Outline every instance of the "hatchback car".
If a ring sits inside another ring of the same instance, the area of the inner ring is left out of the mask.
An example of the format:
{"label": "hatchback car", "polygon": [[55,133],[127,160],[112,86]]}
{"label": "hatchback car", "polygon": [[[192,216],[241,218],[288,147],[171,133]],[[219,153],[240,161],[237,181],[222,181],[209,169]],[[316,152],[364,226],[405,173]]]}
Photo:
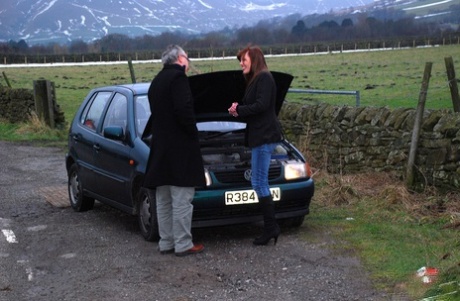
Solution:
{"label": "hatchback car", "polygon": [[[102,87],[91,90],[81,105],[70,127],[66,163],[70,204],[75,211],[86,211],[92,209],[96,200],[137,216],[140,231],[145,239],[150,241],[159,239],[154,191],[142,187],[143,180],[149,153],[149,127],[145,127],[151,114],[147,94],[150,82]],[[189,80],[192,91],[206,179],[206,187],[197,189],[194,198],[193,227],[202,227],[257,222],[262,220],[257,197],[251,186],[251,150],[244,145],[245,123],[229,115],[227,109],[232,103],[242,98],[245,85],[242,71],[223,71],[190,76]],[[308,164],[302,154],[289,141],[283,140],[277,146],[272,155],[269,172],[269,184],[275,202],[276,218],[281,222],[285,221],[294,226],[300,226],[309,212],[310,202],[314,193],[314,184]],[[292,75],[272,71],[277,85],[277,98],[276,111],[279,112],[292,80]]]}

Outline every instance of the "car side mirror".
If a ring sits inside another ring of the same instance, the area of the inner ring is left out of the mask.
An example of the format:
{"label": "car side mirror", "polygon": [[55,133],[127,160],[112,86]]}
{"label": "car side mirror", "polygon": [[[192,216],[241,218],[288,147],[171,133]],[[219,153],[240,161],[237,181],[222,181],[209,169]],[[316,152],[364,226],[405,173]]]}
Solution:
{"label": "car side mirror", "polygon": [[104,137],[109,139],[123,141],[125,136],[123,127],[119,126],[109,126],[105,128],[104,127],[103,133]]}

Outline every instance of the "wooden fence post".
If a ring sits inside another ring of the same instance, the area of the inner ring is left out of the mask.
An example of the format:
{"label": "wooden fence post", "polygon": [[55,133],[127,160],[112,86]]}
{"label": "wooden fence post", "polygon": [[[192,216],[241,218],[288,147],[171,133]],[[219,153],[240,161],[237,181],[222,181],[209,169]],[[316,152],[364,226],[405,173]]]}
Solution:
{"label": "wooden fence post", "polygon": [[407,187],[414,187],[414,164],[417,151],[420,134],[420,129],[422,124],[423,114],[425,107],[426,98],[428,89],[429,81],[431,76],[432,62],[426,62],[425,69],[417,108],[416,113],[410,148],[409,153],[408,163],[406,171],[406,183]]}
{"label": "wooden fence post", "polygon": [[131,80],[133,84],[136,83],[136,79],[134,70],[131,58],[129,58],[128,61],[129,71],[130,69]]}
{"label": "wooden fence post", "polygon": [[54,107],[55,96],[54,83],[46,80],[37,80],[33,82],[34,84],[34,93],[35,107],[38,117],[43,121],[51,128],[55,128]]}
{"label": "wooden fence post", "polygon": [[12,88],[12,87],[7,76],[5,72],[3,70],[2,74],[8,87],[11,88]]}
{"label": "wooden fence post", "polygon": [[460,98],[459,93],[455,72],[454,65],[452,57],[445,57],[445,62],[447,74],[451,95],[454,111],[455,112],[460,112]]}

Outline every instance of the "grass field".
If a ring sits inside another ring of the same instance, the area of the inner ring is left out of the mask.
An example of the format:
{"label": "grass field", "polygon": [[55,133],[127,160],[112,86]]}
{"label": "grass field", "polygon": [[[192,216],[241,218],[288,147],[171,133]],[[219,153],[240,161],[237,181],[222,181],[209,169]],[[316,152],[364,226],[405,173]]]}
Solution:
{"label": "grass field", "polygon": [[[426,109],[451,108],[452,104],[444,62],[444,57],[453,57],[455,67],[460,68],[460,45],[449,46],[381,51],[369,51],[350,53],[336,53],[275,57],[267,56],[267,62],[271,70],[291,73],[295,78],[290,88],[304,89],[360,91],[362,106],[387,106],[391,108],[406,107],[416,107],[420,92],[426,62],[433,62],[432,71],[427,98]],[[99,86],[128,83],[132,81],[127,63],[111,65],[36,67],[0,67],[1,71],[5,73],[13,87],[32,89],[34,80],[45,79],[55,82],[57,102],[65,112],[66,120],[71,120],[76,110],[90,89]],[[338,95],[296,94],[290,93],[287,97],[288,101],[325,102],[336,105],[356,105],[355,96]],[[237,59],[227,59],[201,60],[192,58],[193,67],[201,72],[240,69]],[[161,63],[150,63],[133,62],[137,82],[150,82],[161,68]],[[0,83],[5,84],[3,79]]]}
{"label": "grass field", "polygon": [[[458,215],[460,211],[460,197],[457,192],[438,193],[433,190],[420,193],[409,192],[397,176],[390,173],[381,173],[346,175],[325,174],[321,172],[315,176],[315,194],[312,204],[311,213],[304,224],[310,231],[305,231],[305,240],[315,242],[317,233],[321,233],[320,229],[332,233],[336,238],[337,250],[347,249],[354,254],[359,254],[363,263],[369,270],[375,286],[396,297],[387,300],[408,300],[398,298],[397,295],[406,295],[411,300],[422,300],[422,297],[437,297],[423,301],[460,301],[460,221]],[[417,277],[416,272],[422,267],[433,267],[439,270],[439,274],[432,284],[424,283],[422,277]],[[445,211],[440,212],[435,205],[443,203],[446,207]]]}
{"label": "grass field", "polygon": [[[460,282],[460,245],[458,227],[459,198],[456,193],[446,195],[437,193],[413,194],[409,193],[399,179],[378,178],[382,175],[319,175],[315,177],[317,188],[312,205],[312,212],[303,227],[312,228],[305,235],[305,240],[314,240],[315,228],[335,233],[339,250],[345,248],[361,257],[378,287],[391,293],[404,292],[417,301],[429,290],[428,297],[443,294],[443,288],[423,284],[420,279],[414,277],[416,270],[423,266],[431,265],[441,269],[441,283],[453,282],[457,287]],[[455,67],[460,68],[460,45],[450,46],[350,53],[340,53],[273,57],[267,56],[267,62],[271,70],[291,73],[295,78],[290,88],[329,90],[360,90],[362,106],[416,107],[420,92],[425,64],[432,61],[433,65],[427,98],[426,107],[431,109],[452,108],[444,61],[444,57],[453,57]],[[77,109],[90,89],[99,86],[128,83],[131,79],[127,63],[109,65],[42,67],[0,67],[0,71],[5,72],[13,87],[32,89],[34,80],[46,79],[55,82],[57,101],[64,112],[66,120],[70,122]],[[0,139],[20,141],[45,141],[64,146],[67,132],[46,129],[38,120],[34,119],[27,125],[12,125],[0,121]],[[313,103],[324,102],[336,105],[355,105],[355,96],[300,94],[288,93],[287,100]],[[192,58],[193,67],[202,72],[240,69],[237,59],[197,60]],[[137,82],[149,82],[162,67],[160,63],[145,63],[135,62],[134,66]],[[442,203],[449,209],[443,213],[426,210],[433,204]],[[460,300],[459,292],[450,299],[431,299],[436,300]]]}

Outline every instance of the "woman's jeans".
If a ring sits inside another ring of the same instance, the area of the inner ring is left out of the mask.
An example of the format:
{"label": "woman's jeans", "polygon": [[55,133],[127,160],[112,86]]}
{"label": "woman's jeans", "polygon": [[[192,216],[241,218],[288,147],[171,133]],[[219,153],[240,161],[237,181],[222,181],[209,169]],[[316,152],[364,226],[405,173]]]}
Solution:
{"label": "woman's jeans", "polygon": [[252,156],[251,160],[252,168],[252,172],[251,183],[253,188],[256,192],[259,199],[271,195],[268,182],[268,175],[272,153],[277,144],[273,143],[271,144],[264,144],[260,146],[252,148]]}

